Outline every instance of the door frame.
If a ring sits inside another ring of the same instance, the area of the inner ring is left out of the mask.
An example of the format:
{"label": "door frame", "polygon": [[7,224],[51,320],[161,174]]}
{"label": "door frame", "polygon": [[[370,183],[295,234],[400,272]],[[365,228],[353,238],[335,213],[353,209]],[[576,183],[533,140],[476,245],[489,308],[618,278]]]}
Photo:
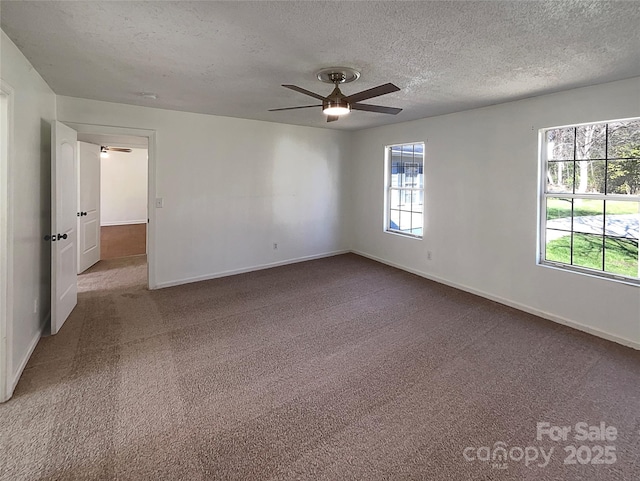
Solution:
{"label": "door frame", "polygon": [[13,273],[13,211],[12,202],[13,184],[11,175],[14,155],[14,89],[0,78],[0,100],[4,105],[1,111],[2,117],[6,112],[6,118],[0,118],[0,122],[5,124],[1,127],[5,130],[1,134],[4,152],[0,152],[0,245],[5,246],[0,251],[0,402],[5,402],[11,397],[13,390],[13,370],[12,366],[13,340],[13,289],[12,285]]}
{"label": "door frame", "polygon": [[152,130],[133,128],[108,126],[70,122],[58,120],[74,129],[80,134],[126,135],[131,136],[143,137],[148,139],[148,161],[147,210],[148,214],[147,233],[147,269],[148,289],[157,289],[155,255],[156,257],[156,221],[155,203],[156,191],[156,131]]}

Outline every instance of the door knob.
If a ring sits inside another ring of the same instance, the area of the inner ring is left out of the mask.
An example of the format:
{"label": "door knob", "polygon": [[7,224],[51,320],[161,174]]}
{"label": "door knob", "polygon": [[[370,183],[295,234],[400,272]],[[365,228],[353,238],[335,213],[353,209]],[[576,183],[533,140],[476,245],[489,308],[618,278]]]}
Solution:
{"label": "door knob", "polygon": [[65,234],[57,234],[48,235],[44,236],[44,240],[47,241],[54,241],[62,239],[67,239],[68,237],[69,236],[65,233]]}
{"label": "door knob", "polygon": [[83,212],[82,214],[83,216],[87,216],[87,212]]}

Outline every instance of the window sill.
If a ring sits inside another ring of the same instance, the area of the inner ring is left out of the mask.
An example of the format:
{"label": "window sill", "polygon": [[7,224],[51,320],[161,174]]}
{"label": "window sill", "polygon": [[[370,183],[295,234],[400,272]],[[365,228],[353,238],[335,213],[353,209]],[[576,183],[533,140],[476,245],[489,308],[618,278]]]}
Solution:
{"label": "window sill", "polygon": [[418,236],[401,232],[390,230],[386,230],[386,228],[383,232],[387,234],[389,234],[401,237],[420,241],[423,240],[423,236]]}
{"label": "window sill", "polygon": [[636,280],[621,276],[617,276],[613,274],[602,274],[598,271],[594,271],[589,269],[583,269],[575,266],[571,266],[559,263],[555,263],[546,261],[539,261],[536,265],[543,267],[570,273],[582,275],[606,281],[610,281],[635,287],[640,287],[640,279]]}

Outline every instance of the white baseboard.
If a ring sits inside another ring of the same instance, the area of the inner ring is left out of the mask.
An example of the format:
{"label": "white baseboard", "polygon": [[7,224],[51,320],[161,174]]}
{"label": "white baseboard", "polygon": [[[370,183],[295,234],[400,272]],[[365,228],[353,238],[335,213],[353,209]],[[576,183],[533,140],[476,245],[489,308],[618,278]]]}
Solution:
{"label": "white baseboard", "polygon": [[45,318],[38,331],[31,341],[26,353],[14,374],[8,387],[9,391],[7,394],[7,399],[10,399],[26,366],[34,351],[48,323],[50,323],[51,314],[49,313]]}
{"label": "white baseboard", "polygon": [[579,322],[550,313],[504,298],[464,285],[453,282],[446,279],[431,275],[415,269],[388,261],[384,259],[356,250],[351,250],[353,253],[376,261],[417,275],[424,278],[459,289],[502,304],[537,316],[596,336],[640,351],[640,343],[635,341],[612,334],[583,324]]}
{"label": "white baseboard", "polygon": [[208,280],[240,274],[260,270],[292,264],[344,254],[351,252],[350,250],[338,250],[314,255],[295,258],[277,262],[257,265],[238,269],[219,272],[205,275],[158,283],[153,289],[158,289]]}
{"label": "white baseboard", "polygon": [[141,224],[147,224],[147,219],[145,218],[146,219],[134,220],[121,221],[109,222],[101,223],[101,227],[110,226],[134,225]]}

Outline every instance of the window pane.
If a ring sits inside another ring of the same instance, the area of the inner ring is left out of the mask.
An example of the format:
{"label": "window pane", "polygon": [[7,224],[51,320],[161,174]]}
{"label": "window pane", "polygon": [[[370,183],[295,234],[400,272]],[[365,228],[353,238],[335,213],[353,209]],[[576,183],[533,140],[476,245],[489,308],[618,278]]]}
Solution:
{"label": "window pane", "polygon": [[[413,211],[412,214],[412,233],[415,235],[421,235],[421,233],[423,225],[423,215],[421,211],[419,212]],[[419,230],[421,232],[416,232]]]}
{"label": "window pane", "polygon": [[607,237],[605,240],[605,271],[626,276],[635,277],[640,276],[640,272],[638,268],[638,240]]}
{"label": "window pane", "polygon": [[617,158],[640,158],[640,120],[632,120],[634,121],[617,122],[608,124],[609,133],[608,144],[608,157],[612,159]]}
{"label": "window pane", "polygon": [[578,232],[603,235],[604,231],[604,200],[578,199],[574,199],[573,230]]}
{"label": "window pane", "polygon": [[603,270],[602,243],[602,236],[586,234],[581,234],[573,233],[573,265],[577,266],[586,267],[592,269]]}
{"label": "window pane", "polygon": [[576,159],[580,160],[585,159],[606,159],[606,124],[593,124],[576,127]]}
{"label": "window pane", "polygon": [[638,240],[640,237],[640,202],[612,201],[608,200],[605,202],[606,208],[606,216],[605,235],[628,238]]}
{"label": "window pane", "polygon": [[412,202],[411,209],[413,212],[422,213],[423,211],[423,191],[413,191],[412,196]]}
{"label": "window pane", "polygon": [[389,229],[394,230],[399,230],[400,228],[400,214],[399,210],[395,209],[391,209],[393,210],[390,210],[389,225]]}
{"label": "window pane", "polygon": [[412,191],[407,189],[404,189],[400,191],[400,205],[402,209],[409,210],[411,209],[412,199]]}
{"label": "window pane", "polygon": [[545,259],[549,261],[559,262],[567,264],[571,263],[571,232],[565,232],[552,229],[547,229],[545,238],[546,244],[545,255]]}
{"label": "window pane", "polygon": [[580,161],[576,162],[576,177],[575,193],[605,193],[605,168],[606,162],[603,160],[592,160],[590,161]]}
{"label": "window pane", "polygon": [[573,233],[573,265],[585,267],[599,270],[603,270],[603,236],[578,233]]}
{"label": "window pane", "polygon": [[547,160],[574,160],[574,135],[575,129],[571,127],[569,128],[564,128],[548,130],[546,134],[547,152]]}
{"label": "window pane", "polygon": [[390,189],[389,192],[389,200],[388,198],[390,210],[391,209],[399,209],[400,203],[400,190],[396,189]]}
{"label": "window pane", "polygon": [[402,167],[402,187],[409,187],[414,188],[419,187],[419,164],[414,162],[403,162]]}
{"label": "window pane", "polygon": [[547,211],[546,213],[547,225],[550,220],[556,219],[567,218],[571,218],[572,214],[572,199],[562,198],[547,198]]}
{"label": "window pane", "polygon": [[640,160],[613,160],[608,162],[607,171],[607,193],[612,194],[640,195]]}
{"label": "window pane", "polygon": [[394,157],[391,164],[391,172],[390,187],[399,187],[401,182],[402,170],[401,166],[402,164],[398,157],[397,161],[395,158],[395,154],[392,154]]}
{"label": "window pane", "polygon": [[559,161],[557,162],[549,162],[547,165],[547,183],[546,192],[551,193],[573,193],[574,177],[574,161]]}
{"label": "window pane", "polygon": [[420,188],[424,188],[424,153],[416,151],[414,157],[414,162],[416,163],[417,167],[416,183],[416,187]]}
{"label": "window pane", "polygon": [[411,211],[401,210],[400,213],[400,217],[399,230],[405,232],[410,232],[411,228]]}

